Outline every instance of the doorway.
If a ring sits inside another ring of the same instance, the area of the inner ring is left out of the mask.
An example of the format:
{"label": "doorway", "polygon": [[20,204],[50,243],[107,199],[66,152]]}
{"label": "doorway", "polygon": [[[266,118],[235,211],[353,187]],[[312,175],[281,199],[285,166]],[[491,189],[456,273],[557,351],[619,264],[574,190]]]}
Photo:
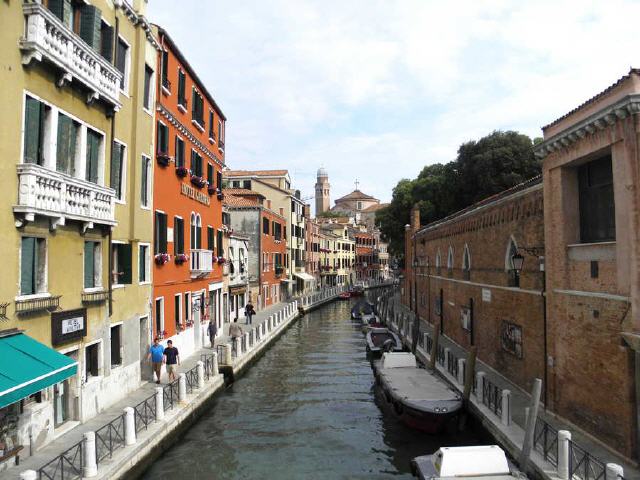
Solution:
{"label": "doorway", "polygon": [[139,339],[140,357],[139,355],[140,363],[140,376],[141,382],[144,377],[145,367],[147,366],[146,359],[147,354],[151,343],[151,339],[149,323],[149,316],[144,316],[139,318]]}

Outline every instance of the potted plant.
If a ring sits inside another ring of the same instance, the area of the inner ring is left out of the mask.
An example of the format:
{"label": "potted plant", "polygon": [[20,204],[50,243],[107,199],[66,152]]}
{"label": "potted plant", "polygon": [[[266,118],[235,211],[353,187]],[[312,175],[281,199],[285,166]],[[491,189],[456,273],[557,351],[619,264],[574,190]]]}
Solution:
{"label": "potted plant", "polygon": [[222,200],[224,199],[224,195],[220,188],[217,188],[217,198],[218,200]]}
{"label": "potted plant", "polygon": [[217,190],[213,185],[209,185],[207,189],[209,195],[213,195],[216,191]]}
{"label": "potted plant", "polygon": [[175,263],[177,264],[181,264],[187,261],[189,257],[188,256],[187,254],[181,253],[183,254],[179,254],[175,255]]}
{"label": "potted plant", "polygon": [[159,151],[157,154],[156,158],[159,165],[165,167],[169,165],[171,159],[168,153],[167,152]]}
{"label": "potted plant", "polygon": [[204,187],[207,183],[207,182],[204,178],[197,175],[191,175],[191,183],[197,187],[200,188]]}
{"label": "potted plant", "polygon": [[221,256],[217,258],[217,263],[221,265],[225,263],[225,258]]}
{"label": "potted plant", "polygon": [[154,256],[154,258],[157,265],[162,265],[170,261],[170,255],[167,253],[160,253]]}
{"label": "potted plant", "polygon": [[176,175],[181,178],[183,178],[187,176],[187,175],[191,173],[189,169],[184,166],[177,166],[176,169]]}

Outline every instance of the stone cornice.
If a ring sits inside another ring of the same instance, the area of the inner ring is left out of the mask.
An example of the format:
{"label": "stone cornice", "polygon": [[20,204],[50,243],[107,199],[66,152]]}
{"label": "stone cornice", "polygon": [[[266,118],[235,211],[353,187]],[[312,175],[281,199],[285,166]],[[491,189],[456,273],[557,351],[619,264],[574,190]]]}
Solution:
{"label": "stone cornice", "polygon": [[133,8],[131,4],[126,0],[120,0],[120,2],[114,2],[117,7],[119,7],[134,26],[140,25],[145,32],[147,40],[153,45],[156,50],[160,51],[161,47],[154,36],[149,22],[143,15],[139,15]]}
{"label": "stone cornice", "polygon": [[213,152],[206,147],[202,142],[193,135],[189,129],[182,124],[179,120],[175,118],[171,112],[166,109],[163,105],[159,104],[157,106],[157,111],[194,144],[208,157],[222,168],[226,165],[218,159]]}
{"label": "stone cornice", "polygon": [[602,109],[563,131],[546,140],[534,148],[535,156],[542,159],[553,152],[568,147],[584,138],[615,124],[619,120],[623,119],[630,115],[636,114],[640,112],[640,95],[634,94],[625,97],[617,102]]}

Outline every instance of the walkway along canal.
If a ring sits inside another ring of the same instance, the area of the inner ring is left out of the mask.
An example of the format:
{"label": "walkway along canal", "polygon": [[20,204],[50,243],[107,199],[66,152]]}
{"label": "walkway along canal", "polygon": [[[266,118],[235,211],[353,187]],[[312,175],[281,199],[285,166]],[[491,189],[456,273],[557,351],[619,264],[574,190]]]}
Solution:
{"label": "walkway along canal", "polygon": [[365,354],[365,342],[358,322],[350,319],[351,302],[333,302],[309,313],[295,323],[233,384],[213,400],[203,416],[142,475],[144,479],[313,479],[345,479],[410,478],[410,460],[415,456],[433,452],[443,445],[493,444],[489,436],[471,425],[461,434],[451,427],[442,436],[431,436],[406,428],[390,414],[384,414],[375,402],[373,373]]}

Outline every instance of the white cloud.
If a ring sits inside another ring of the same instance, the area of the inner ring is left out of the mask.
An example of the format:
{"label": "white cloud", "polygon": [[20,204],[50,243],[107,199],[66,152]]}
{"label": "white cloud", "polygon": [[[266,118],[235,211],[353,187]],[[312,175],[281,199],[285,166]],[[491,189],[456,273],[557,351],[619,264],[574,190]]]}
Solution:
{"label": "white cloud", "polygon": [[149,17],[166,28],[204,80],[229,119],[227,133],[227,163],[233,168],[289,168],[304,196],[312,194],[316,169],[323,164],[329,171],[334,199],[350,191],[357,176],[362,190],[388,200],[398,179],[416,175],[425,164],[452,160],[460,143],[499,129],[516,129],[537,137],[542,126],[604,89],[637,63],[635,19],[640,17],[640,3],[629,1],[553,1],[528,2],[500,0],[447,2],[416,0],[293,1],[245,2],[150,0]]}

